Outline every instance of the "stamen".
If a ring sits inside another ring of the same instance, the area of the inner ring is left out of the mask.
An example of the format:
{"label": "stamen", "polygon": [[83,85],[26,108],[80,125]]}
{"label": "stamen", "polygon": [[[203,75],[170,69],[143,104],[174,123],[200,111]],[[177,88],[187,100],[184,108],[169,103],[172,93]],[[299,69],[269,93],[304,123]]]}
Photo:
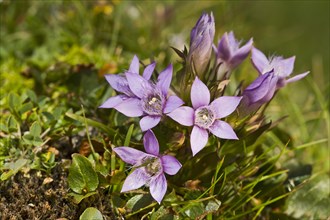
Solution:
{"label": "stamen", "polygon": [[152,176],[155,175],[161,171],[161,163],[159,159],[160,158],[154,157],[146,157],[142,159],[141,166],[144,166],[147,173]]}
{"label": "stamen", "polygon": [[165,102],[165,98],[163,94],[159,91],[156,90],[148,94],[144,97],[143,97],[141,101],[142,107],[145,113],[146,113],[149,115],[153,115],[158,116],[162,115],[163,109]]}
{"label": "stamen", "polygon": [[150,104],[148,105],[153,105],[157,100],[156,96],[155,98],[154,96],[148,103]]}
{"label": "stamen", "polygon": [[195,111],[195,124],[203,128],[209,128],[213,123],[215,119],[215,115],[213,111],[210,107],[201,107]]}

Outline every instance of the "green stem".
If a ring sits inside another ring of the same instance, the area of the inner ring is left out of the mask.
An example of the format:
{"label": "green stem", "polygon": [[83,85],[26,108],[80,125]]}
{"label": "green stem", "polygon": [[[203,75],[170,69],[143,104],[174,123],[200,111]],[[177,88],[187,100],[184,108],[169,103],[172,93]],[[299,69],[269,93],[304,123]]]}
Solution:
{"label": "green stem", "polygon": [[83,105],[81,105],[82,109],[83,116],[85,123],[86,133],[89,144],[91,148],[93,157],[96,163],[97,159],[97,158],[95,154],[95,150],[92,144],[89,133],[88,128],[87,122],[86,119],[84,110]]}

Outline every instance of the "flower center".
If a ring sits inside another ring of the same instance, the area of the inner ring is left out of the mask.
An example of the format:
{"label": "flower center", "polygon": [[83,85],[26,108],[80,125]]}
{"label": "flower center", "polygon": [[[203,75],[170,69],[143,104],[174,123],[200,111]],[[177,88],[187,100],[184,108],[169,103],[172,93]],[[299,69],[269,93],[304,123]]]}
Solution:
{"label": "flower center", "polygon": [[208,107],[199,107],[195,112],[195,124],[199,126],[200,127],[205,128],[209,128],[213,123],[215,119],[215,115],[213,111]]}
{"label": "flower center", "polygon": [[153,176],[159,173],[160,172],[162,167],[159,158],[155,157],[147,157],[142,160],[142,166],[146,167],[145,168],[145,171],[151,176]]}
{"label": "flower center", "polygon": [[142,98],[142,107],[145,113],[146,113],[149,115],[162,115],[165,98],[161,93],[156,92],[148,95],[147,96]]}

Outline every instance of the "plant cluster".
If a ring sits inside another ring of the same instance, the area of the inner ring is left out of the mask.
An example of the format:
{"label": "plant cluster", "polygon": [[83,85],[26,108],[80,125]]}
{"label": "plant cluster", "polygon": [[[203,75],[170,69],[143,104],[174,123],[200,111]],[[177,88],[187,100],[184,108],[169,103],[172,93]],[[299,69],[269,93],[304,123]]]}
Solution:
{"label": "plant cluster", "polygon": [[[285,117],[279,119],[266,111],[276,94],[282,95],[281,89],[290,83],[302,79],[308,72],[292,76],[295,57],[266,56],[258,49],[254,47],[252,38],[245,43],[237,40],[232,31],[224,34],[215,45],[215,23],[212,13],[202,15],[191,31],[189,48],[180,49],[172,48],[180,58],[180,62],[168,65],[169,57],[152,59],[148,62],[135,56],[126,57],[117,43],[143,57],[151,53],[130,42],[127,37],[111,39],[110,48],[96,47],[98,42],[108,42],[108,34],[92,37],[91,32],[83,37],[94,40],[90,49],[78,44],[70,34],[87,32],[76,19],[67,4],[68,13],[62,13],[65,18],[59,26],[68,26],[64,33],[70,35],[68,43],[61,29],[55,28],[50,32],[35,34],[49,40],[47,44],[35,49],[32,58],[27,59],[23,67],[15,63],[14,59],[9,59],[2,63],[2,75],[5,79],[4,89],[11,92],[1,96],[0,155],[1,184],[13,178],[16,173],[23,172],[26,177],[31,169],[50,177],[54,167],[61,167],[69,173],[67,178],[70,189],[67,199],[83,208],[79,214],[81,219],[102,219],[113,214],[120,218],[145,219],[289,219],[304,216],[323,218],[328,214],[326,207],[329,203],[327,187],[328,177],[323,177],[304,184],[311,174],[311,165],[298,163],[288,153],[295,149],[287,132],[277,126]],[[100,21],[104,13],[111,13],[110,8],[121,6],[113,3],[96,5],[93,9],[93,15],[86,9],[84,15],[96,32],[106,33]],[[132,35],[137,32],[126,28],[134,25],[128,22],[117,25],[121,18],[108,16],[107,20],[115,34],[123,35],[127,31]],[[113,210],[105,210],[93,203],[107,197]],[[21,45],[26,54],[38,42],[28,42]],[[303,202],[306,195],[317,204],[312,210]],[[251,57],[251,69],[246,69],[247,57]],[[120,74],[113,74],[124,66],[129,67]],[[155,59],[159,66],[168,66],[161,71],[157,71]],[[156,50],[160,53],[165,47],[163,42]],[[244,81],[238,80],[238,74],[244,74]],[[3,51],[1,57],[16,50]],[[45,177],[43,185],[53,180]],[[301,203],[307,206],[299,213]],[[148,42],[156,47],[158,41]],[[143,30],[149,27],[142,21]],[[51,53],[46,52],[52,48],[57,48]],[[81,3],[73,3],[78,9]]]}
{"label": "plant cluster", "polygon": [[[106,100],[99,108],[112,108],[129,117],[142,117],[139,122],[140,130],[144,132],[143,143],[146,153],[126,145],[112,149],[125,162],[131,165],[129,174],[123,183],[121,192],[136,190],[143,186],[149,187],[151,196],[161,205],[168,188],[165,174],[174,175],[169,185],[174,190],[192,182],[197,188],[201,185],[209,187],[205,192],[197,197],[195,204],[182,207],[176,216],[185,210],[187,217],[193,218],[205,216],[211,213],[225,217],[229,211],[220,209],[221,200],[227,196],[232,199],[240,201],[239,196],[242,192],[236,192],[229,186],[218,184],[220,180],[224,181],[230,166],[234,169],[242,169],[237,178],[242,178],[240,189],[247,192],[254,191],[256,186],[263,185],[259,178],[272,177],[278,177],[286,174],[286,170],[281,170],[268,174],[274,167],[274,156],[269,157],[275,147],[263,148],[258,141],[259,137],[270,128],[272,123],[267,121],[264,111],[276,92],[287,84],[298,80],[306,76],[308,72],[300,74],[288,79],[293,70],[295,57],[285,59],[278,56],[268,58],[260,51],[254,47],[252,38],[242,47],[232,32],[224,34],[217,46],[213,44],[215,29],[213,14],[202,14],[191,32],[190,41],[190,48],[183,51],[173,48],[182,59],[182,69],[174,75],[177,77],[173,80],[173,68],[171,64],[159,73],[155,70],[156,62],[144,66],[142,77],[139,73],[140,63],[135,55],[127,71],[117,75],[112,74],[104,76],[110,85],[119,94]],[[231,86],[230,77],[234,69],[248,57],[252,50],[252,63],[259,75],[250,85],[246,86],[241,82],[233,94],[229,91]],[[198,202],[207,192],[210,196],[206,204]],[[198,206],[197,210],[202,212],[191,214],[190,206]],[[268,202],[272,203],[286,195],[284,192]],[[163,154],[160,154],[159,143],[154,132],[161,141]],[[260,191],[256,191],[252,198],[257,196],[263,190],[261,186]],[[245,201],[236,209],[245,209]],[[246,210],[237,216],[248,214],[252,210]],[[197,171],[196,166],[202,166],[204,171]],[[258,210],[262,211],[262,207],[256,206]],[[212,210],[207,210],[210,204]],[[245,164],[242,168],[242,160]]]}

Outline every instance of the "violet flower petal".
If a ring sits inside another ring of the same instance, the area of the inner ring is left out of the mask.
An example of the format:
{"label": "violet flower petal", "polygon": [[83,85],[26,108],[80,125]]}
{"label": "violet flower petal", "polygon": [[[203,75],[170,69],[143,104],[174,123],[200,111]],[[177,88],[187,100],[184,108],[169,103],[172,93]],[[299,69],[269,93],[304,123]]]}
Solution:
{"label": "violet flower petal", "polygon": [[265,68],[269,66],[269,61],[265,55],[259,50],[255,48],[252,48],[252,55],[251,59],[254,66],[257,70],[260,73],[258,74],[263,74],[263,72],[265,69]]}
{"label": "violet flower petal", "polygon": [[222,60],[226,60],[226,61],[230,59],[231,55],[231,52],[229,43],[228,34],[226,33],[225,32],[218,44],[218,50],[217,48],[218,54],[216,55],[222,59]]}
{"label": "violet flower petal", "polygon": [[170,175],[174,175],[179,171],[182,166],[180,162],[174,157],[169,155],[163,155],[165,156],[161,156],[160,160],[161,159],[164,172]]}
{"label": "violet flower petal", "polygon": [[191,107],[183,106],[176,109],[168,114],[167,115],[177,122],[181,124],[181,125],[188,126],[192,126],[194,123],[194,117],[195,111]]}
{"label": "violet flower petal", "polygon": [[166,192],[167,188],[167,182],[164,174],[162,173],[157,176],[151,178],[150,185],[150,192],[152,197],[160,204]]}
{"label": "violet flower petal", "polygon": [[161,116],[152,116],[146,115],[148,116],[144,116],[140,121],[140,126],[142,131],[145,131],[151,129],[157,125],[160,121],[161,120]]}
{"label": "violet flower petal", "polygon": [[237,140],[238,138],[231,126],[227,123],[223,121],[219,120],[215,120],[215,121],[212,126],[209,127],[209,131],[216,136],[220,138],[227,139],[235,139]]}
{"label": "violet flower petal", "polygon": [[192,85],[191,92],[191,99],[194,110],[195,109],[199,108],[199,107],[208,105],[210,102],[210,94],[209,90],[205,84],[197,77],[196,77]]}
{"label": "violet flower petal", "polygon": [[167,99],[163,112],[164,113],[166,114],[171,112],[179,107],[185,103],[177,96],[171,96]]}
{"label": "violet flower petal", "polygon": [[143,74],[143,78],[147,80],[150,80],[152,74],[155,68],[156,64],[154,61],[153,63],[152,63],[145,68]]}
{"label": "violet flower petal", "polygon": [[190,139],[191,147],[193,155],[194,156],[202,149],[204,148],[207,143],[208,139],[208,134],[207,130],[201,128],[197,126],[194,126],[192,130]]}
{"label": "violet flower petal", "polygon": [[145,149],[148,154],[151,154],[157,156],[159,155],[159,144],[157,139],[154,134],[151,130],[148,130],[145,134],[143,138],[144,146]]}
{"label": "violet flower petal", "polygon": [[237,50],[238,50],[240,43],[238,40],[236,40],[235,36],[233,31],[230,31],[228,34],[228,42],[231,49],[231,52],[233,52]]}
{"label": "violet flower petal", "polygon": [[128,71],[132,73],[136,73],[139,74],[139,60],[137,56],[135,54],[132,60]]}
{"label": "violet flower petal", "polygon": [[149,155],[141,151],[137,150],[133,148],[127,147],[117,147],[112,149],[114,150],[113,151],[125,162],[129,164],[134,165],[139,162],[139,160]]}
{"label": "violet flower petal", "polygon": [[217,119],[225,117],[231,114],[236,109],[242,98],[242,97],[227,96],[223,96],[216,99],[210,104],[213,110],[215,111]]}
{"label": "violet flower petal", "polygon": [[128,96],[134,96],[134,95],[131,91],[128,85],[128,82],[125,76],[121,75],[108,74],[104,76],[108,82],[113,89],[119,92],[121,92],[127,95]]}
{"label": "violet flower petal", "polygon": [[289,76],[293,71],[294,68],[295,56],[289,58],[280,60],[275,68],[275,74],[277,74],[280,78],[284,78]]}
{"label": "violet flower petal", "polygon": [[98,107],[100,108],[113,108],[117,105],[123,102],[124,100],[123,95],[119,95],[111,97],[104,102],[101,106]]}
{"label": "violet flower petal", "polygon": [[132,190],[137,189],[146,184],[150,178],[150,176],[145,172],[145,168],[143,167],[139,168],[138,168],[135,170],[130,174],[129,174],[125,180],[121,190],[121,192],[126,192]]}
{"label": "violet flower petal", "polygon": [[148,81],[142,77],[140,75],[128,72],[127,71],[126,76],[130,90],[137,96],[137,97],[142,98],[145,93],[145,91],[153,91],[152,86],[149,81]]}
{"label": "violet flower petal", "polygon": [[252,48],[253,40],[254,39],[250,39],[247,43],[236,51],[234,56],[231,58],[230,63],[230,64],[232,67],[233,68],[237,67],[242,61],[246,59],[246,58],[249,54]]}
{"label": "violet flower petal", "polygon": [[140,100],[136,98],[128,98],[119,104],[114,107],[116,110],[129,117],[138,117],[143,115],[143,110],[140,104]]}
{"label": "violet flower petal", "polygon": [[167,95],[170,85],[172,79],[173,67],[171,63],[170,65],[159,74],[158,78],[157,87],[159,87],[164,95]]}
{"label": "violet flower petal", "polygon": [[301,74],[299,74],[293,77],[288,79],[289,80],[284,81],[287,83],[289,83],[297,81],[303,78],[309,74],[309,71]]}
{"label": "violet flower petal", "polygon": [[271,71],[266,73],[259,76],[249,85],[248,86],[246,89],[248,90],[252,90],[257,88],[262,84],[263,84],[266,79],[271,76],[274,76],[274,72],[273,70]]}
{"label": "violet flower petal", "polygon": [[[258,77],[255,81],[244,90],[243,95],[243,96],[247,94],[248,94],[249,102],[255,103],[265,99],[266,96],[270,96],[270,98],[272,97],[274,93],[276,88],[276,84],[278,80],[277,76],[275,76],[273,71],[272,71]],[[270,100],[265,100],[265,102],[269,101]]]}

